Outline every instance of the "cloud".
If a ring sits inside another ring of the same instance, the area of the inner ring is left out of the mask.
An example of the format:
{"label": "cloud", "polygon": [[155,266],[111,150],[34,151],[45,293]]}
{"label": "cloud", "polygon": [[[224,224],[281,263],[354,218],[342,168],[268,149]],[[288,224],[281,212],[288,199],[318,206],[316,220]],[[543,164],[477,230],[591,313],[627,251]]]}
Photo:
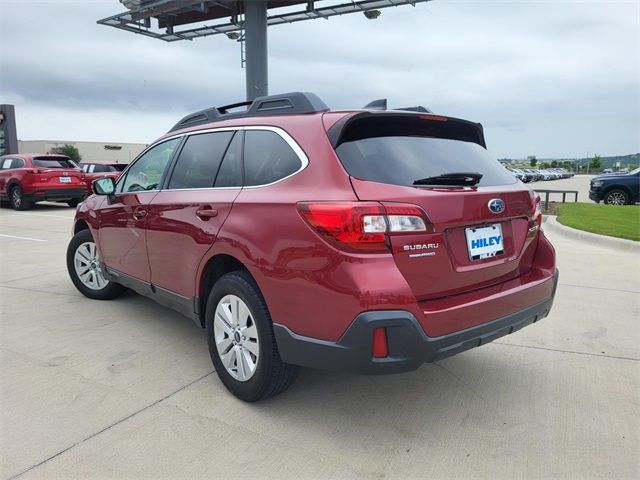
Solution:
{"label": "cloud", "polygon": [[[296,90],[316,91],[332,108],[360,107],[374,99],[387,97],[391,105],[401,106],[423,104],[437,112],[483,122],[490,150],[497,156],[571,157],[597,152],[604,155],[640,152],[640,39],[638,25],[640,6],[636,1],[520,1],[435,1],[410,7],[385,9],[379,20],[369,21],[359,14],[271,27],[269,31],[270,89],[273,93]],[[34,2],[6,0],[0,4],[0,92],[3,102],[16,103],[20,137],[150,142],[186,113],[212,105],[236,102],[244,97],[244,72],[240,67],[239,45],[220,35],[187,42],[167,43],[96,24],[96,20],[123,10],[117,1]]]}

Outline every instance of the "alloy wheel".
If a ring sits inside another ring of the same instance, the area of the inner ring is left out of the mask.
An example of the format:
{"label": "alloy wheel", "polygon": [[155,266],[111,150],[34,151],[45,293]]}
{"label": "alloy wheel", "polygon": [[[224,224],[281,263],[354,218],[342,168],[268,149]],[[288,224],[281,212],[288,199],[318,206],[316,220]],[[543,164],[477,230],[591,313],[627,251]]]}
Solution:
{"label": "alloy wheel", "polygon": [[22,198],[20,190],[18,188],[14,188],[11,193],[12,199],[13,204],[15,208],[20,208],[22,204]]}
{"label": "alloy wheel", "polygon": [[626,199],[624,195],[622,193],[618,192],[612,192],[607,196],[606,203],[612,205],[623,205],[626,203]]}
{"label": "alloy wheel", "polygon": [[254,374],[258,364],[260,353],[260,347],[257,328],[250,309],[241,298],[235,295],[226,295],[219,301],[215,311],[214,326],[214,336],[218,354],[223,365],[229,374],[235,379],[241,381],[248,381]]}
{"label": "alloy wheel", "polygon": [[77,249],[74,256],[74,265],[76,274],[83,285],[93,290],[100,290],[107,286],[109,282],[104,276],[101,268],[96,246],[95,242],[83,242]]}

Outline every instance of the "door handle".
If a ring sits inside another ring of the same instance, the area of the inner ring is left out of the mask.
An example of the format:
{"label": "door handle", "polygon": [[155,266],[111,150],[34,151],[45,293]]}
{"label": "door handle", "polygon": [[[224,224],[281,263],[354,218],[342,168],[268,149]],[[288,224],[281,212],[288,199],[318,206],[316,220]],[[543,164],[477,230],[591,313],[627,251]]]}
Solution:
{"label": "door handle", "polygon": [[147,211],[145,209],[139,208],[133,212],[133,216],[135,220],[141,220],[147,215]]}
{"label": "door handle", "polygon": [[210,207],[204,207],[197,210],[196,214],[201,220],[206,221],[218,215],[218,211],[217,210]]}

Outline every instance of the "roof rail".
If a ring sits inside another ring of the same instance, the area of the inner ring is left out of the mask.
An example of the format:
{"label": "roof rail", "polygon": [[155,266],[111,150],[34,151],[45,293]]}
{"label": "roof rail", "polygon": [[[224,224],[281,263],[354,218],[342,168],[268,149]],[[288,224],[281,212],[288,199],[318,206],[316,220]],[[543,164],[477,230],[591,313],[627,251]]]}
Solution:
{"label": "roof rail", "polygon": [[[252,101],[236,103],[219,107],[214,107],[195,112],[183,118],[169,130],[169,132],[207,123],[229,119],[282,114],[302,114],[323,112],[329,110],[327,106],[317,95],[307,92],[292,92],[283,94],[259,97]],[[247,107],[245,111],[235,112],[229,111],[241,107]]]}
{"label": "roof rail", "polygon": [[[379,110],[384,111],[388,110],[387,99],[379,99],[371,102],[364,106],[363,109],[368,110]],[[391,110],[404,111],[409,111],[423,113],[433,113],[432,111],[422,106],[414,106],[412,107],[394,108]]]}

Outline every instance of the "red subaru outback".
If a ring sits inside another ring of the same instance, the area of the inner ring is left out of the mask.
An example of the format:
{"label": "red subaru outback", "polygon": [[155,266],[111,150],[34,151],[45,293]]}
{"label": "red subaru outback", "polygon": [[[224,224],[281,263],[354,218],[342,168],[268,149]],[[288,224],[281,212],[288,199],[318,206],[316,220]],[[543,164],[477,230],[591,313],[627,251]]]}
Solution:
{"label": "red subaru outback", "polygon": [[17,210],[28,210],[35,202],[44,201],[66,202],[70,206],[75,207],[85,197],[87,193],[82,170],[67,157],[62,155],[48,154],[14,154],[0,157],[0,200],[9,200],[12,207]]}
{"label": "red subaru outback", "polygon": [[388,110],[376,103],[361,110],[330,111],[314,94],[294,93],[258,98],[236,114],[227,106],[190,114],[133,161],[116,182],[107,177],[93,182],[94,193],[79,207],[67,256],[68,273],[79,291],[93,299],[111,299],[130,288],[186,315],[206,331],[210,354],[221,381],[237,397],[252,402],[278,393],[289,387],[298,366],[372,374],[404,372],[491,341],[546,317],[552,305],[557,281],[554,250],[542,231],[538,198],[487,153],[481,124],[433,114],[421,107]]}

